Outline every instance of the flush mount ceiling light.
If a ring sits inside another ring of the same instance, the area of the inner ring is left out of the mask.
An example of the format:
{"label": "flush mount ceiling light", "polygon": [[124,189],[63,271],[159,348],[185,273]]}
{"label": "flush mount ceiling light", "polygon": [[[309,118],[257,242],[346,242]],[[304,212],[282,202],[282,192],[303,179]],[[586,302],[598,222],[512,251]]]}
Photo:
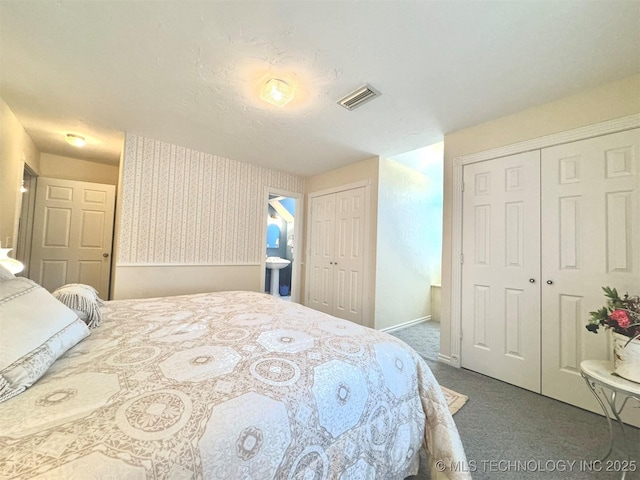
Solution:
{"label": "flush mount ceiling light", "polygon": [[68,144],[78,147],[83,147],[86,143],[85,138],[81,136],[75,134],[67,133],[65,139]]}
{"label": "flush mount ceiling light", "polygon": [[281,107],[290,102],[294,98],[295,88],[283,80],[274,78],[268,81],[262,88],[260,92],[260,98],[265,101],[274,105]]}

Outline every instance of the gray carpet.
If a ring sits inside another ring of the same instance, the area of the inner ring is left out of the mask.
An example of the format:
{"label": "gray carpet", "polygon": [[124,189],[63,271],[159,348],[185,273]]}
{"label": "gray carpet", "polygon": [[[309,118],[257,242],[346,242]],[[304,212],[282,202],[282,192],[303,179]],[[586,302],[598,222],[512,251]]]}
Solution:
{"label": "gray carpet", "polygon": [[[469,461],[476,463],[476,471],[472,473],[473,479],[619,479],[620,473],[603,471],[609,466],[615,468],[616,464],[598,466],[602,471],[589,471],[583,466],[601,458],[608,448],[608,432],[606,420],[601,416],[525,390],[465,369],[458,369],[438,362],[439,342],[439,324],[428,322],[391,333],[410,345],[426,359],[439,383],[458,392],[469,396],[469,400],[454,417]],[[631,455],[630,459],[635,462],[637,472],[626,474],[626,480],[640,480],[640,429],[626,427],[627,443]],[[424,459],[419,474],[411,480],[425,480],[430,478]],[[613,454],[611,460],[623,460],[622,456]],[[513,466],[518,461],[526,467]],[[570,462],[576,462],[571,469]]]}

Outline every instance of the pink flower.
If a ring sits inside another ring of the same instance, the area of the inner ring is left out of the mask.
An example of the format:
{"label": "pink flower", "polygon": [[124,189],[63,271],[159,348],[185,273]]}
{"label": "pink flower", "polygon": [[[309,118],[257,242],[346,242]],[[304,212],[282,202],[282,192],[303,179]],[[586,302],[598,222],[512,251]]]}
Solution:
{"label": "pink flower", "polygon": [[610,314],[610,318],[617,322],[620,327],[623,328],[627,328],[631,323],[626,311],[618,309],[619,310],[615,310]]}

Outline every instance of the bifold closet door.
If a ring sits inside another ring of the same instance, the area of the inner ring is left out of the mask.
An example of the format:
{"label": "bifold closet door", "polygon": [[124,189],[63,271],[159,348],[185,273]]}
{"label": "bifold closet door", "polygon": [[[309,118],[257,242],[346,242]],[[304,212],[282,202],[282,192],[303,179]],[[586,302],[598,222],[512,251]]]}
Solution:
{"label": "bifold closet door", "polygon": [[590,312],[602,307],[606,302],[601,286],[615,287],[621,293],[638,294],[640,289],[640,128],[629,131],[607,135],[542,150],[542,204],[543,218],[541,234],[542,242],[542,393],[565,402],[596,411],[600,410],[580,375],[580,361],[587,359],[610,359],[612,353],[608,333],[602,330],[596,335],[586,330],[585,326]]}
{"label": "bifold closet door", "polygon": [[537,151],[471,164],[464,167],[463,218],[462,329],[461,362],[464,367],[536,392],[540,392],[540,234],[540,157]]}
{"label": "bifold closet door", "polygon": [[329,314],[333,314],[333,292],[334,288],[333,265],[335,237],[335,218],[336,198],[335,194],[313,197],[310,206],[311,211],[310,254],[308,265],[310,269],[308,291],[308,306],[312,308]]}
{"label": "bifold closet door", "polygon": [[365,257],[364,259],[366,192],[364,186],[311,198],[311,227],[310,236],[308,301],[307,305],[314,309],[362,324],[363,320],[364,276]]}
{"label": "bifold closet door", "polygon": [[363,277],[364,265],[364,248],[365,188],[362,187],[336,193],[336,238],[334,260],[334,315],[357,323],[362,324],[362,309],[364,281]]}

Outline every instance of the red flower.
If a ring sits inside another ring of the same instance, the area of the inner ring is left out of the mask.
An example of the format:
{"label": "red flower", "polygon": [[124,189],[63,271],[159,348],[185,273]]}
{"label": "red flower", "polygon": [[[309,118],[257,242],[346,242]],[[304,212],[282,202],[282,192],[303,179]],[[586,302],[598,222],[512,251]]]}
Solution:
{"label": "red flower", "polygon": [[610,317],[612,320],[616,321],[621,328],[627,328],[631,323],[626,311],[618,309],[611,312]]}

